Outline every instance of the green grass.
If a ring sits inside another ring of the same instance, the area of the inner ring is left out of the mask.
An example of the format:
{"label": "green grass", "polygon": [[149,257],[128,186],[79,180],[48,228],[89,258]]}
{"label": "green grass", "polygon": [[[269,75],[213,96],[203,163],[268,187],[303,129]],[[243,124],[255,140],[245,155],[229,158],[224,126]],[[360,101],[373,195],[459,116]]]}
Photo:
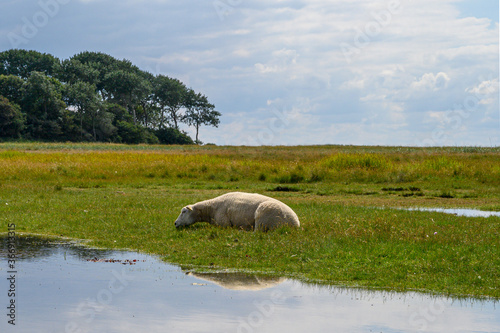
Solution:
{"label": "green grass", "polygon": [[[87,144],[0,143],[0,231],[7,231],[8,223],[15,223],[18,233],[34,233],[90,240],[91,245],[109,248],[126,248],[157,254],[167,261],[197,270],[237,269],[289,276],[309,281],[339,285],[400,290],[415,290],[456,295],[500,297],[500,261],[499,240],[500,218],[467,218],[432,212],[395,210],[390,207],[464,207],[500,210],[500,150],[496,148],[425,148],[325,146],[303,147],[223,147],[139,146]],[[199,224],[177,231],[173,224],[182,206],[235,190],[261,193],[281,199],[295,210],[303,226],[299,229],[282,228],[268,233],[254,233]]]}

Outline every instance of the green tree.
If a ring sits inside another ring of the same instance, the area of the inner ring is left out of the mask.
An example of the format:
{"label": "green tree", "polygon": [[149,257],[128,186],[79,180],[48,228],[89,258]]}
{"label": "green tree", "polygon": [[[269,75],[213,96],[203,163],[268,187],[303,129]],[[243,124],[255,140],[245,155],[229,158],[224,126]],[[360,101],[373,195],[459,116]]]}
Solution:
{"label": "green tree", "polygon": [[99,70],[92,64],[83,63],[73,58],[71,59],[63,60],[61,64],[61,70],[58,76],[59,80],[66,83],[73,84],[77,82],[83,82],[95,85],[96,89],[100,82],[99,78],[100,74]]}
{"label": "green tree", "polygon": [[19,138],[24,127],[24,118],[22,114],[18,105],[10,102],[6,97],[0,96],[0,137],[5,138]]}
{"label": "green tree", "polygon": [[8,99],[12,102],[19,104],[22,98],[22,94],[21,89],[24,84],[24,80],[17,76],[11,75],[0,75],[0,95],[1,95]]}
{"label": "green tree", "polygon": [[151,86],[148,81],[136,73],[123,70],[117,70],[107,74],[104,80],[106,86],[106,90],[112,95],[112,101],[119,104],[128,109],[132,116],[135,125],[137,124],[136,105],[142,100],[148,96],[151,90]]}
{"label": "green tree", "polygon": [[[119,67],[119,61],[113,57],[107,54],[99,52],[93,52],[85,51],[71,57],[69,61],[74,61],[81,64],[85,67],[96,73],[96,77],[89,81],[86,82],[95,84],[103,99],[108,100],[109,96],[106,85],[105,78],[108,74],[118,69]],[[80,80],[83,80],[82,76],[78,76]]]}
{"label": "green tree", "polygon": [[143,99],[140,104],[136,106],[136,115],[140,124],[147,128],[157,128],[157,124],[160,122],[158,117],[159,113],[159,107],[148,99]]}
{"label": "green tree", "polygon": [[59,140],[76,142],[81,141],[81,132],[79,127],[75,123],[75,113],[66,109],[63,112],[62,117],[60,120],[60,126],[62,134],[58,139]]}
{"label": "green tree", "polygon": [[154,93],[154,88],[156,77],[150,73],[142,71],[139,72],[142,78],[147,81],[148,94],[143,94],[143,98],[136,104],[136,113],[137,119],[141,124],[147,128],[157,128],[159,120],[159,113],[160,113],[158,104],[155,102]]}
{"label": "green tree", "polygon": [[220,122],[219,118],[222,114],[219,112],[214,110],[215,106],[208,102],[208,98],[200,93],[196,94],[192,89],[189,89],[185,96],[184,105],[186,108],[186,112],[182,119],[186,123],[190,126],[194,126],[196,130],[196,137],[195,142],[199,144],[199,129],[201,125],[207,125],[211,126],[218,127]]}
{"label": "green tree", "polygon": [[[85,118],[89,118],[92,125],[92,135],[95,142],[97,138],[96,126],[99,118],[99,112],[102,107],[102,101],[96,90],[96,85],[81,81],[79,81],[66,87],[66,97],[65,99],[67,104],[76,108],[79,117],[80,125],[81,139],[83,139],[84,131],[83,124]],[[104,119],[109,119],[107,115]]]}
{"label": "green tree", "polygon": [[[148,88],[149,83],[140,82],[144,80],[149,82],[153,76],[141,70],[135,66],[128,60],[119,60],[105,53],[84,51],[74,56],[70,60],[74,64],[68,64],[63,60],[63,67],[66,66],[76,72],[76,76],[79,80],[83,80],[86,82],[95,84],[103,99],[107,101],[120,102],[120,104],[125,106],[123,102],[129,102],[126,97],[126,93],[131,91],[140,97],[139,100],[143,97],[140,92],[143,91],[144,87]],[[136,87],[135,90],[130,85],[138,82],[143,87]],[[126,82],[118,82],[120,86],[116,86],[117,80],[124,78]]]}
{"label": "green tree", "polygon": [[[155,80],[154,93],[155,102],[159,105],[160,115],[160,120],[159,127],[164,128],[167,121],[171,121],[175,129],[179,130],[178,124],[181,118],[180,110],[184,103],[184,97],[187,90],[185,86],[181,81],[162,75],[158,75]],[[165,119],[165,110],[167,113],[167,119]]]}
{"label": "green tree", "polygon": [[22,96],[21,107],[22,111],[26,116],[26,133],[29,138],[36,139],[56,140],[63,134],[61,127],[64,116],[66,106],[62,99],[62,85],[58,80],[51,78],[40,72],[32,72],[22,89]]}
{"label": "green tree", "polygon": [[41,72],[48,76],[52,76],[59,71],[60,65],[60,60],[52,55],[38,52],[36,51],[30,51],[18,49],[12,49],[0,53],[0,74],[7,75],[14,75],[22,78],[27,79],[33,71]]}

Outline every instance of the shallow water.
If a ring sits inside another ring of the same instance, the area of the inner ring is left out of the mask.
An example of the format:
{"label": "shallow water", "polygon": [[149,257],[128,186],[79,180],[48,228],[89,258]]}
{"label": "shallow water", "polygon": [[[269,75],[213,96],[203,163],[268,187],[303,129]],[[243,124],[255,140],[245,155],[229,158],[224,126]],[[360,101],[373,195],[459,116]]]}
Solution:
{"label": "shallow water", "polygon": [[266,277],[248,274],[226,272],[201,274],[186,273],[179,267],[162,262],[155,257],[133,252],[89,249],[66,242],[20,237],[16,243],[17,260],[15,264],[16,313],[15,326],[8,324],[7,309],[10,299],[7,295],[9,289],[6,239],[0,237],[0,254],[2,264],[0,268],[0,306],[3,310],[0,323],[0,332],[258,332],[493,332],[500,332],[500,313],[497,302],[490,300],[461,300],[438,297],[413,292],[401,293],[311,285],[279,277]]}
{"label": "shallow water", "polygon": [[474,209],[456,208],[451,209],[439,208],[402,208],[408,210],[423,211],[427,211],[438,212],[460,216],[475,217],[481,217],[500,216],[500,212],[490,211],[483,211]]}

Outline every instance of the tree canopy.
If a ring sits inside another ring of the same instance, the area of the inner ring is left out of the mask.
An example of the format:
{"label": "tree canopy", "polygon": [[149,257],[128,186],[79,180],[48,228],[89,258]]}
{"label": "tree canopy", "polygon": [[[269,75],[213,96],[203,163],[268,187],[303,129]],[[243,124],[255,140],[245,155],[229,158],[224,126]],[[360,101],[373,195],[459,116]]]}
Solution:
{"label": "tree canopy", "polygon": [[[202,143],[199,139],[199,130],[202,125],[218,127],[220,114],[204,95],[197,93],[179,80],[165,75],[154,75],[140,69],[128,60],[120,60],[104,53],[87,51],[79,53],[68,59],[61,60],[49,54],[25,50],[13,49],[0,53],[0,139],[19,139],[58,141],[97,141],[110,142],[183,144]],[[180,122],[194,127],[196,131],[195,142],[179,127]]]}

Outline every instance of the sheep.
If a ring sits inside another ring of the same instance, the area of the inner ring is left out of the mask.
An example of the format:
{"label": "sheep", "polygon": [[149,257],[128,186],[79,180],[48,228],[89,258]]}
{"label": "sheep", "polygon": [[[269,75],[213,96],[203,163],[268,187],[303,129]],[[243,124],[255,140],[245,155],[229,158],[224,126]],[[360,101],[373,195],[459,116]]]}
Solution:
{"label": "sheep", "polygon": [[224,227],[234,227],[246,230],[260,230],[265,231],[270,230],[282,225],[288,225],[294,227],[299,227],[300,223],[296,214],[290,207],[278,200],[259,194],[239,192],[231,192],[209,200],[199,202],[182,208],[181,212],[175,223],[176,228],[190,225],[197,222],[208,222],[212,224]]}

